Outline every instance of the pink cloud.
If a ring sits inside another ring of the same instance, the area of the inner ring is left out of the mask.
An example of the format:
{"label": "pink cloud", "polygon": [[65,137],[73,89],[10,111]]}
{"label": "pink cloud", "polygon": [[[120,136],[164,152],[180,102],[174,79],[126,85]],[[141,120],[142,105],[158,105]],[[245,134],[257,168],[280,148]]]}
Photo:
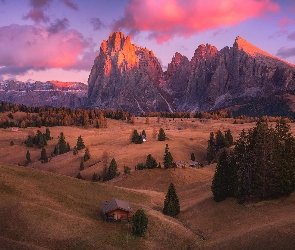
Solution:
{"label": "pink cloud", "polygon": [[143,31],[149,32],[149,37],[156,40],[160,43],[168,40],[177,35],[187,37],[201,31],[218,28],[221,26],[235,25],[247,19],[262,16],[268,12],[275,12],[279,11],[279,5],[269,0],[249,0],[245,1],[235,0],[188,0],[184,1],[176,0],[130,0],[128,6],[126,7],[124,17],[114,23],[114,29],[126,29],[133,35]]}
{"label": "pink cloud", "polygon": [[2,70],[13,68],[13,72],[17,68],[28,70],[29,69],[63,68],[66,69],[90,69],[91,66],[88,61],[83,62],[83,54],[91,49],[91,41],[87,41],[80,33],[75,30],[63,30],[57,33],[50,32],[46,27],[39,25],[32,26],[30,25],[22,26],[14,24],[9,26],[0,27],[0,66]]}
{"label": "pink cloud", "polygon": [[284,27],[288,26],[289,25],[293,25],[295,24],[295,20],[291,19],[287,17],[285,17],[280,20],[279,21],[279,26]]}

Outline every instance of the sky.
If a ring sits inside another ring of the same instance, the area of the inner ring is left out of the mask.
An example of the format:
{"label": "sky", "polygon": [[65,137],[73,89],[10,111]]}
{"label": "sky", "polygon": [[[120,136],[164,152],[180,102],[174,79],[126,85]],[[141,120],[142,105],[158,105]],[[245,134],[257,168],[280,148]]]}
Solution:
{"label": "sky", "polygon": [[291,0],[0,0],[0,80],[17,80],[27,82],[57,80],[67,82],[82,82],[86,84],[95,58],[98,54],[101,42],[107,39],[111,32],[120,31],[127,35],[131,36],[132,43],[152,50],[159,60],[165,71],[176,51],[191,59],[198,45],[208,43],[217,47],[219,50],[226,46],[232,46],[237,36],[241,36],[249,42],[273,55],[295,64],[295,1]]}

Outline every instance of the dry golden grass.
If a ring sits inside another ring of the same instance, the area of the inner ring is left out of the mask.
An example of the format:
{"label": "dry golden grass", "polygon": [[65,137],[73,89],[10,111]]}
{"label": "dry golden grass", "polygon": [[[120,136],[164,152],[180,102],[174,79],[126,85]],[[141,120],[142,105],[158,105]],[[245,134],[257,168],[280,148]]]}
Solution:
{"label": "dry golden grass", "polygon": [[[99,173],[103,167],[101,160],[103,151],[108,151],[110,158],[115,158],[122,173],[124,164],[132,168],[131,175],[120,174],[121,176],[104,184],[81,181],[73,178],[79,171],[80,160],[84,153],[83,149],[76,157],[71,152],[52,158],[48,164],[41,164],[39,160],[41,150],[36,148],[28,148],[22,144],[29,133],[38,129],[28,128],[13,132],[9,129],[0,129],[0,167],[0,208],[0,245],[7,249],[13,246],[17,249],[238,249],[293,249],[295,244],[295,196],[249,205],[240,205],[232,198],[220,203],[213,202],[210,186],[215,169],[215,164],[199,169],[161,169],[133,171],[136,163],[145,162],[147,154],[151,154],[162,163],[166,142],[168,144],[175,161],[182,160],[189,161],[190,153],[194,153],[197,161],[204,162],[208,138],[211,131],[230,129],[236,139],[241,130],[251,128],[254,124],[232,124],[233,120],[201,122],[197,119],[165,119],[157,123],[155,118],[150,119],[150,124],[145,124],[145,118],[137,118],[135,124],[128,124],[123,121],[108,120],[108,128],[103,129],[68,127],[56,127],[50,128],[53,138],[46,147],[48,155],[57,143],[59,132],[64,132],[66,139],[72,147],[76,144],[77,138],[80,134],[91,153],[91,159],[85,163],[86,169],[81,172],[83,177],[90,180],[94,172]],[[130,228],[125,224],[103,222],[99,214],[101,202],[110,198],[117,198],[129,201],[134,209],[143,208],[147,213],[149,220],[149,228],[145,238],[136,238],[130,234]],[[175,184],[180,201],[181,213],[176,219],[164,216],[161,212],[166,192],[171,181]],[[146,130],[148,141],[140,145],[130,144],[130,137],[133,129]],[[159,142],[152,138],[153,129],[164,128],[169,141]],[[17,167],[6,164],[24,165],[26,150],[30,150],[33,162],[27,167]],[[291,123],[291,130],[295,131],[295,126]],[[9,145],[10,140],[15,142],[14,146]],[[40,129],[45,133],[45,128]]]}

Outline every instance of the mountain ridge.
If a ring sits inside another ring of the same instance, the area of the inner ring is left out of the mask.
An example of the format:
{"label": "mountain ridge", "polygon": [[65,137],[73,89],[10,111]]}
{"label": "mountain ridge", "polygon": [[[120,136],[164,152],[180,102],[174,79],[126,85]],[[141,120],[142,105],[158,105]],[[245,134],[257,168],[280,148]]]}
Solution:
{"label": "mountain ridge", "polygon": [[[280,59],[262,50],[241,37],[237,37],[232,47],[225,47],[220,50],[210,44],[202,44],[198,46],[191,60],[176,51],[165,73],[159,66],[158,60],[151,51],[132,44],[130,37],[126,36],[121,32],[113,32],[108,39],[102,42],[101,49],[104,54],[105,58],[100,54],[95,60],[88,82],[88,106],[98,106],[102,108],[125,109],[134,112],[165,111],[206,111],[224,107],[231,104],[231,100],[247,96],[264,96],[279,90],[295,90],[295,66]],[[108,68],[112,79],[106,79],[104,72],[99,68]],[[147,51],[149,57],[140,58],[138,50]],[[130,94],[127,99],[124,94],[127,87]],[[130,53],[132,60],[127,59],[125,51]],[[145,96],[148,89],[153,93],[149,97]],[[111,60],[113,68],[106,67]],[[131,78],[133,80],[132,89],[129,88]],[[124,92],[112,91],[118,88]],[[105,93],[103,89],[109,89]],[[112,49],[103,50],[107,47]],[[120,56],[121,52],[125,57]],[[153,67],[156,63],[158,67]]]}

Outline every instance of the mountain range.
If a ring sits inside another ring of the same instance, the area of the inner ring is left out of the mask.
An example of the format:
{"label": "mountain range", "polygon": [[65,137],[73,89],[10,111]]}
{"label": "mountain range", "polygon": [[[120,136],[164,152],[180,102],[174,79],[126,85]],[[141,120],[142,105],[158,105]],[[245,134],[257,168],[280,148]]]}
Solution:
{"label": "mountain range", "polygon": [[265,97],[280,92],[292,91],[295,87],[295,66],[280,59],[256,47],[240,37],[236,38],[232,47],[225,47],[219,51],[216,47],[209,44],[198,46],[191,60],[177,52],[168,66],[167,71],[163,72],[159,62],[152,51],[132,44],[129,37],[120,32],[113,32],[108,39],[102,42],[99,55],[95,59],[88,82],[88,105],[106,108],[128,110],[134,112],[163,111],[185,111],[196,112],[228,107],[240,100],[245,100],[245,97],[250,98]]}
{"label": "mountain range", "polygon": [[[107,40],[102,41],[99,54],[95,59],[88,80],[88,86],[81,83],[62,83],[54,81],[43,83],[23,83],[12,81],[7,81],[0,83],[0,96],[1,100],[26,104],[32,106],[63,106],[75,108],[80,107],[97,107],[103,109],[108,109],[129,111],[133,113],[142,113],[156,111],[164,111],[168,112],[181,111],[195,112],[200,111],[207,111],[235,106],[244,107],[262,99],[271,100],[278,98],[283,98],[285,104],[292,98],[295,87],[295,66],[272,55],[251,44],[241,37],[236,38],[232,47],[228,47],[218,50],[215,46],[208,44],[199,45],[191,59],[176,52],[168,66],[167,71],[164,72],[157,58],[151,50],[132,44],[129,36],[125,36],[122,32],[112,32]],[[286,94],[291,95],[287,99]]]}

